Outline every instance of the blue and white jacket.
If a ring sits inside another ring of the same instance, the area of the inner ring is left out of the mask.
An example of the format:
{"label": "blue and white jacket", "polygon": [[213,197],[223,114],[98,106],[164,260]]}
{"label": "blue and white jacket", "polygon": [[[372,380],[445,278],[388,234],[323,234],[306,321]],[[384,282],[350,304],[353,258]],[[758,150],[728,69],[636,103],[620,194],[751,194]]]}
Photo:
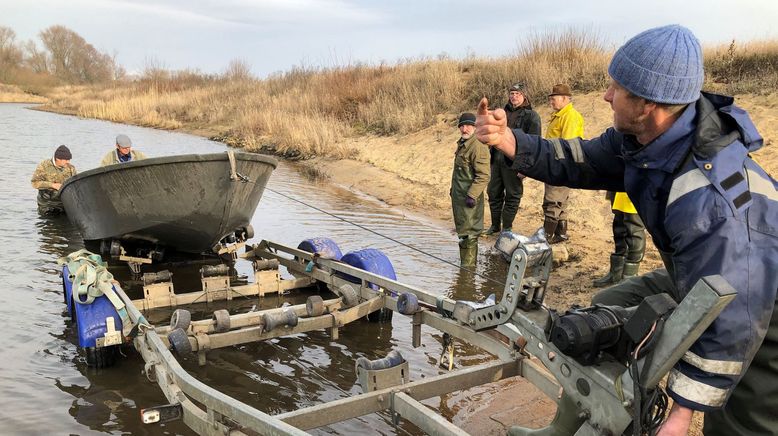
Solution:
{"label": "blue and white jacket", "polygon": [[688,106],[670,129],[647,145],[640,145],[635,138],[610,129],[595,139],[548,140],[513,129],[517,144],[512,168],[540,181],[577,188],[627,192],[661,253],[669,274],[677,288],[667,291],[680,302],[701,277],[716,274],[723,276],[737,291],[736,297],[692,346],[671,372],[668,384],[669,395],[681,406],[706,411],[721,408],[746,370],[764,337],[772,315],[778,289],[778,184],[748,154],[763,146],[763,141],[746,112],[734,105],[731,97],[703,93],[697,102]]}

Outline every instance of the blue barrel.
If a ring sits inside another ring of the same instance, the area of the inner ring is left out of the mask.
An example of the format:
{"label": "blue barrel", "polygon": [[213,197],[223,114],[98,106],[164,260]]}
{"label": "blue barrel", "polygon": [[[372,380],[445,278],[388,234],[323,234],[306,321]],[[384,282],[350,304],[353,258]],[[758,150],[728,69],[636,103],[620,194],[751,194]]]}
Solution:
{"label": "blue barrel", "polygon": [[96,339],[104,336],[107,330],[106,323],[106,318],[113,317],[115,329],[121,331],[123,325],[121,319],[109,299],[104,295],[97,298],[90,304],[79,304],[74,301],[73,290],[73,285],[68,268],[64,266],[62,272],[65,298],[70,316],[75,320],[77,329],[79,346],[83,348],[96,347]]}
{"label": "blue barrel", "polygon": [[[370,248],[354,251],[348,253],[340,258],[341,262],[368,272],[394,280],[396,280],[396,274],[391,262],[383,252],[377,249]],[[354,283],[361,283],[361,279],[343,273],[342,277],[347,280]],[[378,289],[377,285],[370,283],[368,284],[373,289]]]}
{"label": "blue barrel", "polygon": [[341,251],[337,244],[332,239],[321,237],[312,238],[304,240],[298,245],[297,249],[318,255],[323,258],[336,260],[340,260],[343,256]]}

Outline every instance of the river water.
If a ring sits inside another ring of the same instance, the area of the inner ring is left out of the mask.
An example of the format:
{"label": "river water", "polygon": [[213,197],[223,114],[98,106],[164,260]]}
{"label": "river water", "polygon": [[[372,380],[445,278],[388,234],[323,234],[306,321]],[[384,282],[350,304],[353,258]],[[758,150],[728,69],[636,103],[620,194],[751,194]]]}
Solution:
{"label": "river water", "polygon": [[[2,286],[0,302],[2,348],[0,378],[0,434],[193,434],[180,422],[144,427],[139,418],[139,409],[167,403],[159,388],[143,376],[143,360],[129,346],[116,366],[102,370],[89,369],[77,347],[77,332],[67,316],[56,259],[83,247],[80,235],[65,217],[44,218],[37,215],[35,193],[29,181],[38,162],[51,157],[56,146],[66,143],[74,155],[72,162],[80,172],[97,166],[102,156],[113,148],[114,137],[121,132],[131,137],[135,148],[151,157],[168,155],[225,151],[225,145],[195,136],[35,111],[22,104],[0,104],[0,150],[3,164],[0,173],[0,251]],[[326,236],[336,241],[343,252],[370,247],[380,249],[392,260],[399,281],[459,299],[479,299],[501,290],[507,265],[498,256],[480,255],[478,271],[495,282],[459,272],[457,268],[302,204],[306,203],[448,261],[458,263],[456,238],[449,230],[418,217],[407,215],[372,199],[323,182],[305,178],[294,164],[280,162],[270,181],[254,217],[255,241],[266,239],[292,246],[309,237]],[[209,352],[207,367],[198,367],[194,358],[183,362],[185,368],[203,381],[265,412],[276,414],[361,393],[353,367],[357,357],[382,358],[390,349],[398,349],[409,362],[413,381],[440,373],[437,362],[441,352],[441,333],[424,328],[421,348],[412,349],[410,319],[396,313],[391,323],[380,324],[361,321],[342,328],[339,341],[331,341],[326,332],[314,332]],[[419,434],[418,430],[406,422],[395,428],[385,412],[310,431],[319,434]],[[424,401],[455,422],[464,418],[457,414],[477,400],[476,389]],[[489,356],[475,348],[457,342],[457,366],[468,366],[486,361]],[[177,293],[199,290],[181,287],[197,282],[196,269],[173,270]],[[139,299],[138,287],[123,270],[114,274]],[[233,313],[250,310],[257,301],[238,301],[230,308]],[[287,297],[266,297],[259,306],[265,308],[282,303]],[[202,304],[194,309],[194,316],[205,316],[217,308]],[[248,275],[251,266],[238,262],[238,272]]]}

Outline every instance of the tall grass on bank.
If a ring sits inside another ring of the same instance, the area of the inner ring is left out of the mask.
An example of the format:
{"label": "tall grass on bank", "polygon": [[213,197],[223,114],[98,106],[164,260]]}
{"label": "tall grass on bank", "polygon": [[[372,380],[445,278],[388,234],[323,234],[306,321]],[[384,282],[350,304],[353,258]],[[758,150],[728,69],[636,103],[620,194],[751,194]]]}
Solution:
{"label": "tall grass on bank", "polygon": [[704,51],[706,75],[706,87],[721,90],[729,94],[753,93],[762,94],[773,92],[778,88],[778,41],[774,40],[764,41],[753,41],[745,43],[739,43],[733,40],[730,44],[712,47],[707,47]]}
{"label": "tall grass on bank", "polygon": [[[183,129],[205,132],[232,145],[298,158],[324,155],[341,158],[354,156],[355,148],[347,145],[349,138],[364,134],[401,135],[417,132],[438,122],[440,114],[455,114],[467,110],[472,111],[481,97],[486,95],[495,105],[504,103],[507,88],[511,83],[524,82],[535,105],[545,104],[545,93],[556,83],[569,83],[577,93],[604,89],[608,84],[607,67],[611,54],[594,31],[569,30],[560,32],[530,35],[513,56],[494,58],[469,57],[460,61],[448,58],[403,60],[394,64],[365,65],[359,64],[328,68],[300,67],[257,81],[245,75],[205,75],[190,71],[172,72],[150,68],[140,80],[100,86],[58,88],[49,94],[52,109],[89,117],[166,129]],[[706,48],[706,88],[728,93],[756,92],[775,89],[778,84],[778,41]]]}

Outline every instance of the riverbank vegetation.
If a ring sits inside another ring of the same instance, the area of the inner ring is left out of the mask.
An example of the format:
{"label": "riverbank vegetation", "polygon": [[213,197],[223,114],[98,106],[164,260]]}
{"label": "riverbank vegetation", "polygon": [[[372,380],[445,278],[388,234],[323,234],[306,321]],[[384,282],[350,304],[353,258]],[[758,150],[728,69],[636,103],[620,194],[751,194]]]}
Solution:
{"label": "riverbank vegetation", "polygon": [[[611,53],[592,32],[565,31],[561,33],[532,35],[515,55],[498,58],[471,57],[459,60],[446,57],[402,61],[394,64],[340,66],[329,68],[298,67],[263,80],[256,80],[245,74],[204,75],[194,71],[166,71],[149,67],[137,80],[100,85],[60,87],[49,93],[51,109],[96,118],[166,129],[185,129],[203,132],[237,146],[301,158],[323,155],[339,158],[349,156],[356,152],[343,140],[364,135],[404,135],[429,127],[440,120],[440,114],[453,114],[472,109],[484,94],[493,102],[503,102],[507,85],[522,80],[536,104],[545,104],[545,92],[556,83],[568,82],[577,93],[603,90],[607,85],[607,66]],[[706,48],[706,88],[725,93],[760,93],[775,89],[778,84],[778,41],[739,44]]]}
{"label": "riverbank vegetation", "polygon": [[[613,51],[594,30],[572,30],[528,35],[513,55],[496,58],[468,57],[460,60],[444,56],[373,65],[357,64],[324,68],[303,66],[259,80],[251,76],[249,64],[236,59],[220,74],[204,74],[194,70],[168,71],[156,61],[149,61],[141,73],[130,78],[112,56],[99,52],[76,33],[59,25],[41,31],[42,50],[33,42],[17,42],[12,29],[0,27],[0,81],[17,86],[25,92],[49,97],[48,110],[164,129],[194,131],[252,151],[264,151],[292,158],[306,158],[319,155],[339,158],[353,156],[358,150],[348,144],[350,139],[371,135],[386,136],[407,135],[422,130],[463,111],[472,110],[483,95],[494,103],[503,104],[506,88],[515,81],[523,82],[536,106],[544,106],[546,92],[556,83],[569,83],[577,94],[604,90],[608,82],[607,65]],[[705,49],[707,89],[730,94],[765,93],[778,87],[778,41],[735,42]]]}

